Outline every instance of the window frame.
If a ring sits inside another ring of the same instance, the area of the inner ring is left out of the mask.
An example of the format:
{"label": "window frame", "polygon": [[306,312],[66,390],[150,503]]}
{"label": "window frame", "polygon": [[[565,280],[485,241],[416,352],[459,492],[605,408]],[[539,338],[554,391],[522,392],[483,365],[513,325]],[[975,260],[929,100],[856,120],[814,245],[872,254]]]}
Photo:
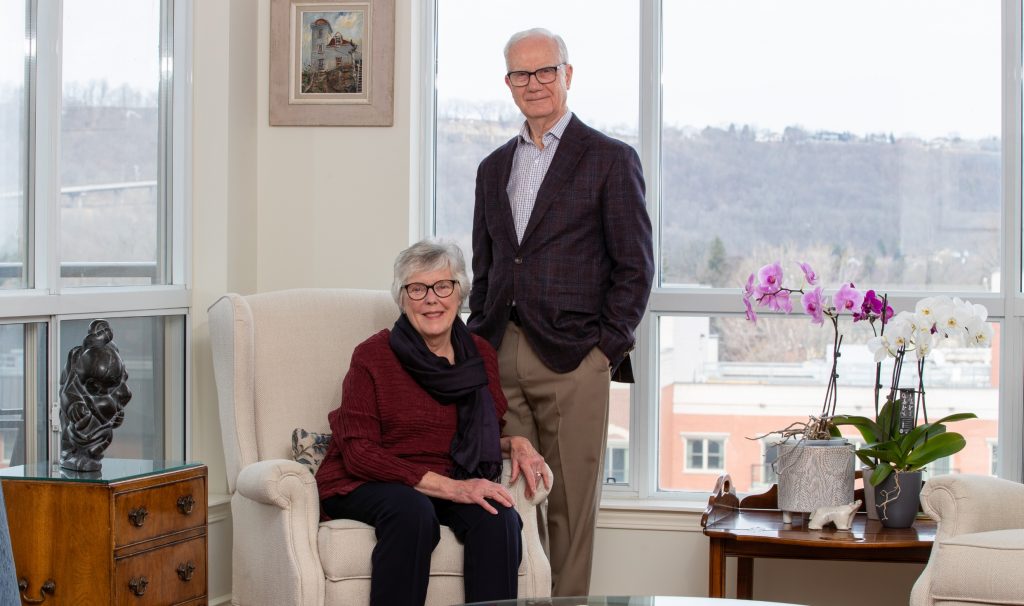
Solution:
{"label": "window frame", "polygon": [[[1002,201],[1001,264],[999,291],[991,293],[930,293],[964,295],[988,308],[990,321],[1001,323],[999,405],[999,435],[1000,453],[1015,453],[1015,457],[999,457],[999,476],[1020,482],[1024,477],[1024,334],[1024,298],[1021,281],[1022,257],[1022,123],[1022,9],[1020,0],[1000,0],[1001,26]],[[631,355],[637,380],[631,392],[630,459],[629,479],[627,485],[604,485],[603,499],[658,499],[702,504],[705,493],[658,491],[658,327],[661,316],[682,315],[743,315],[739,288],[709,289],[666,287],[654,284],[647,311],[637,330],[637,347]],[[661,188],[660,162],[662,43],[662,0],[640,0],[640,108],[638,149],[646,180],[648,209],[653,223],[660,224]],[[418,94],[420,101],[419,124],[420,162],[418,216],[411,219],[421,238],[434,234],[436,147],[435,139],[438,0],[424,0],[421,10],[420,80]],[[923,294],[919,292],[891,292],[888,299],[894,306],[910,309]],[[654,229],[654,248],[660,252],[660,229]],[[655,255],[657,277],[661,275],[661,252]]]}
{"label": "window frame", "polygon": [[[192,454],[191,417],[191,164],[192,124],[191,107],[193,0],[160,0],[160,58],[158,165],[158,260],[160,285],[140,286],[62,287],[60,269],[60,150],[62,93],[60,43],[63,25],[63,1],[43,2],[28,0],[27,56],[28,98],[28,185],[26,189],[29,243],[25,268],[26,288],[0,291],[0,324],[41,322],[47,325],[46,385],[50,419],[38,419],[33,410],[25,412],[26,433],[33,433],[40,423],[48,424],[49,460],[56,461],[60,450],[57,395],[63,360],[59,359],[60,325],[63,320],[102,317],[141,317],[179,315],[184,319],[182,335],[167,335],[184,354],[184,360],[165,361],[165,371],[175,369],[166,382],[168,391],[182,391],[183,412],[166,417],[172,398],[165,399],[165,452],[168,458],[184,459]],[[26,453],[26,463],[38,460],[32,451]]]}

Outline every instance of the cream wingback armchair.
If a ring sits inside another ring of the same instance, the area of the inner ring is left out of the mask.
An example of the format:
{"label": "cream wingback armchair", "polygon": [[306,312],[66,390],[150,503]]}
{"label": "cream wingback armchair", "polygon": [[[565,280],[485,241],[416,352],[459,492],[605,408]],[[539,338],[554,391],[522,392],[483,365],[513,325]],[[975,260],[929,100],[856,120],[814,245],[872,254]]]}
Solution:
{"label": "cream wingback armchair", "polygon": [[[367,604],[369,597],[370,555],[375,542],[373,527],[351,520],[320,521],[317,488],[311,470],[292,459],[292,431],[297,428],[326,433],[330,431],[326,415],[340,403],[342,382],[354,347],[374,333],[393,324],[399,312],[388,292],[335,289],[296,289],[245,296],[227,294],[209,309],[209,324],[233,522],[233,604],[248,606],[294,605],[309,606]],[[547,496],[543,490],[530,501],[525,498],[523,480],[511,488],[523,521],[523,558],[519,575],[519,597],[550,596],[550,566],[539,539],[535,507]],[[427,604],[454,604],[463,602],[462,548],[449,529],[443,527],[441,540],[432,557]],[[503,481],[508,482],[509,467],[506,461]]]}
{"label": "cream wingback armchair", "polygon": [[936,538],[929,561],[913,588],[910,602],[911,606],[976,606],[980,604],[1001,605],[1024,605],[1024,586],[1020,582],[1021,572],[1024,568],[1024,485],[994,477],[971,475],[943,475],[927,480],[921,495],[923,511],[937,521]]}

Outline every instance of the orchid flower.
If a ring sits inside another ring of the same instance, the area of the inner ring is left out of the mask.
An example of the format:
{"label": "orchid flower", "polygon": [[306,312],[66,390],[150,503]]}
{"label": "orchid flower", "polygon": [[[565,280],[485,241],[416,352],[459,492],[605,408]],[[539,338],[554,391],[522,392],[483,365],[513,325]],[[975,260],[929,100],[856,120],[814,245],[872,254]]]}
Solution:
{"label": "orchid flower", "polygon": [[822,296],[822,288],[818,287],[811,291],[803,294],[801,300],[805,313],[811,316],[813,324],[823,325],[824,318]]}
{"label": "orchid flower", "polygon": [[841,286],[833,297],[833,302],[836,308],[840,312],[847,311],[852,312],[860,310],[864,299],[864,294],[857,290],[852,283],[848,283]]}
{"label": "orchid flower", "polygon": [[780,262],[776,262],[764,266],[758,270],[758,289],[765,294],[773,294],[779,291],[781,287],[783,279],[783,270]]}
{"label": "orchid flower", "polygon": [[808,263],[802,262],[798,262],[799,266],[803,272],[808,284],[813,286],[817,284],[817,275]]}

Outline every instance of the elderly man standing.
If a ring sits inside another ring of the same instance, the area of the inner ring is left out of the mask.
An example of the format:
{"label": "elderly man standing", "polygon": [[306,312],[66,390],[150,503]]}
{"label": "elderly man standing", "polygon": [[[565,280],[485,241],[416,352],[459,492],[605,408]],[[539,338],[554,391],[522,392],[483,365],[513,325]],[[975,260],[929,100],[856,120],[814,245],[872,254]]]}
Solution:
{"label": "elderly man standing", "polygon": [[556,480],[548,502],[549,549],[555,596],[586,595],[589,591],[595,519],[599,502],[608,419],[609,385],[612,374],[630,375],[628,357],[649,296],[653,277],[652,227],[645,207],[644,184],[639,158],[632,148],[587,126],[567,109],[567,96],[573,73],[562,38],[539,28],[513,34],[505,47],[506,83],[526,120],[518,135],[484,159],[478,168],[473,233],[473,283],[470,298],[470,328],[498,348],[502,388],[509,402],[505,432],[529,438],[555,472]]}

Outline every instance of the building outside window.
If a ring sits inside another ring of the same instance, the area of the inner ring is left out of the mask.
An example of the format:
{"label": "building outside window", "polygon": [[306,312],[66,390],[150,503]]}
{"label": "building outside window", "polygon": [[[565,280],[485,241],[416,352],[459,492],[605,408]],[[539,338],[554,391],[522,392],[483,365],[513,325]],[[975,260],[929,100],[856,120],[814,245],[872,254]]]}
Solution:
{"label": "building outside window", "polygon": [[92,319],[107,318],[129,375],[128,384],[133,394],[106,456],[124,458],[181,459],[185,454],[188,293],[185,246],[185,153],[190,125],[186,119],[188,49],[185,43],[190,3],[183,0],[91,0],[74,2],[7,2],[0,5],[0,290],[0,430],[4,466],[56,459],[59,437],[49,429],[56,417],[60,377],[71,348],[81,344]]}
{"label": "building outside window", "polygon": [[[751,491],[765,462],[756,438],[820,411],[831,365],[831,330],[813,325],[798,310],[791,315],[763,313],[756,325],[744,319],[740,294],[750,272],[777,260],[796,279],[796,260],[811,263],[831,293],[844,281],[885,294],[896,311],[911,310],[921,297],[941,292],[984,304],[995,336],[992,349],[939,348],[928,357],[925,370],[929,419],[969,410],[980,417],[952,427],[968,439],[952,472],[995,474],[993,446],[1006,438],[1021,453],[1022,325],[1020,276],[1021,232],[1003,220],[1021,213],[1019,156],[1022,116],[1003,108],[1020,106],[1019,70],[1004,68],[1002,56],[1020,57],[1020,6],[992,1],[943,0],[932,3],[872,0],[852,10],[809,0],[770,6],[751,0],[709,3],[692,0],[642,0],[588,4],[588,10],[616,15],[614,33],[584,26],[573,3],[491,2],[485,8],[470,0],[436,0],[435,57],[424,58],[436,72],[434,117],[427,134],[427,232],[457,240],[469,254],[476,164],[517,132],[523,120],[503,83],[502,45],[511,33],[537,25],[533,15],[543,11],[545,26],[565,37],[574,71],[568,107],[585,122],[636,147],[644,164],[649,209],[656,228],[657,278],[634,358],[638,380],[624,399],[613,392],[611,417],[627,420],[630,469],[605,496],[694,496],[714,487],[703,468],[691,474],[691,456],[710,457],[706,449],[691,453],[677,436],[727,432],[721,455],[738,491]],[[836,412],[873,416],[875,363],[864,345],[872,332],[845,320]],[[1022,460],[1002,461],[1007,478],[1021,474]],[[880,42],[864,47],[864,31],[877,32]],[[916,381],[912,367],[904,367],[904,384]],[[487,19],[484,14],[503,11],[509,19]]]}

